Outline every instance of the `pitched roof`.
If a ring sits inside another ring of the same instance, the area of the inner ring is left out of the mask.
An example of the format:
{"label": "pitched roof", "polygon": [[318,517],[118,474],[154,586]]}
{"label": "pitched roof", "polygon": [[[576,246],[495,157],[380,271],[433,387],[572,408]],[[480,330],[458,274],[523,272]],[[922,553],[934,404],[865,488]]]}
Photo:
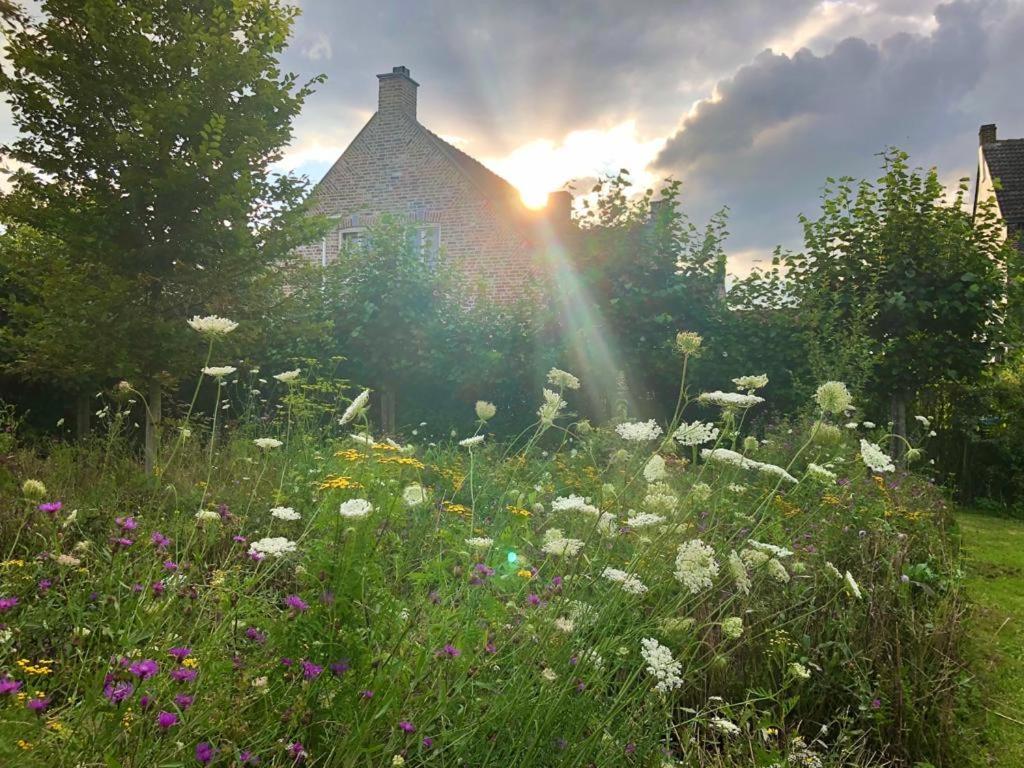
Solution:
{"label": "pitched roof", "polygon": [[1000,182],[996,195],[1000,210],[1008,225],[1024,228],[1024,139],[1005,139],[983,144],[983,153],[991,175]]}

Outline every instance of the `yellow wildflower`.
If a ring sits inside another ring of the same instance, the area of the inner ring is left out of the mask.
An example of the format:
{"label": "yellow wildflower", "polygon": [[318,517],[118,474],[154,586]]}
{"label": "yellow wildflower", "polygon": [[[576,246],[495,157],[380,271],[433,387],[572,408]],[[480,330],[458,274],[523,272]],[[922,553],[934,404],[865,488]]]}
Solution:
{"label": "yellow wildflower", "polygon": [[19,748],[25,751],[29,751],[33,749],[33,745],[29,742],[23,739],[18,739],[16,743]]}
{"label": "yellow wildflower", "polygon": [[508,511],[513,515],[521,517],[531,517],[531,511],[522,507],[513,506],[509,506]]}
{"label": "yellow wildflower", "polygon": [[330,476],[323,481],[319,487],[322,490],[338,490],[359,489],[363,488],[362,484],[345,476]]}
{"label": "yellow wildflower", "polygon": [[533,579],[533,574],[530,570],[526,569],[521,569],[515,574],[518,576],[525,579]]}
{"label": "yellow wildflower", "polygon": [[181,662],[182,666],[194,669],[199,667],[199,661],[193,656],[188,656]]}

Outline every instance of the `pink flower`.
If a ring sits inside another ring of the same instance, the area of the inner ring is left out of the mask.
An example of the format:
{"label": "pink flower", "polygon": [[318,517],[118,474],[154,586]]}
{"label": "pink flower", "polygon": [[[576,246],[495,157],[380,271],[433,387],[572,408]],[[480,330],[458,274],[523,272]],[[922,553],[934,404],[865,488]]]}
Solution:
{"label": "pink flower", "polygon": [[295,614],[302,613],[308,610],[309,605],[301,599],[298,595],[293,594],[287,596],[284,600],[285,606],[292,610]]}
{"label": "pink flower", "polygon": [[416,730],[416,728],[411,722],[402,720],[398,724],[399,728],[406,733],[414,733]]}
{"label": "pink flower", "polygon": [[156,722],[158,727],[164,730],[166,730],[177,724],[179,719],[177,714],[161,710],[156,717]]}

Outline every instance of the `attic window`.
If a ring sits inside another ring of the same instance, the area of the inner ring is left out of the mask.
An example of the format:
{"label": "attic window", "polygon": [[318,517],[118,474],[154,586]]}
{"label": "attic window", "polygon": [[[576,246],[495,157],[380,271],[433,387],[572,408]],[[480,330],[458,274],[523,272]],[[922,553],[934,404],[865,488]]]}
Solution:
{"label": "attic window", "polygon": [[427,264],[432,267],[436,266],[440,248],[440,226],[436,224],[426,224],[414,228],[411,232],[412,244]]}
{"label": "attic window", "polygon": [[340,235],[340,244],[342,250],[358,250],[363,248],[365,243],[365,232],[363,227],[352,227],[341,230]]}

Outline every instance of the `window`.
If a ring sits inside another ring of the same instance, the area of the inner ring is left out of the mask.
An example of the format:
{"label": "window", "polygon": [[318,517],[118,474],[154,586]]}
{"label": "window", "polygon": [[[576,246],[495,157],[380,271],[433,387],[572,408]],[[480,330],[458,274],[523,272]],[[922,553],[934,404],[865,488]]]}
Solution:
{"label": "window", "polygon": [[360,250],[364,247],[365,241],[365,237],[363,228],[348,228],[342,230],[340,234],[340,244],[341,250]]}
{"label": "window", "polygon": [[432,267],[436,265],[440,247],[440,228],[438,224],[429,224],[416,227],[412,232],[413,246],[419,253],[426,263]]}

